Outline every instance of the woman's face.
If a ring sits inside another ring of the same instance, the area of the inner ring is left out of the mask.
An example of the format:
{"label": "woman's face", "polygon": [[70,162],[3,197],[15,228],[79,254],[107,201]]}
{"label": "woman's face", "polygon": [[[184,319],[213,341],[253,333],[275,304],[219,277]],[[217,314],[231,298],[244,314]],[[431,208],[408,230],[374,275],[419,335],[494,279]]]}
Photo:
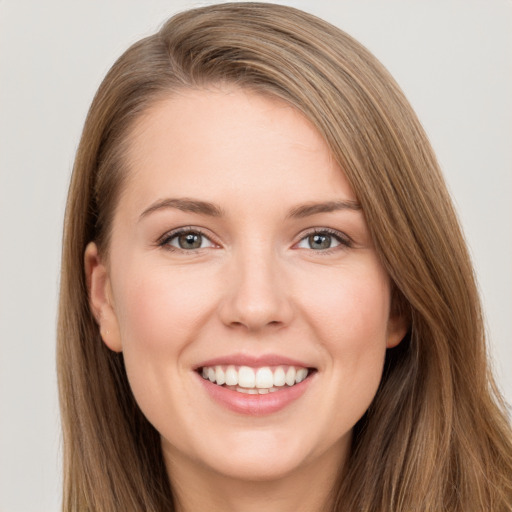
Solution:
{"label": "woman's face", "polygon": [[155,105],[135,126],[130,139],[126,182],[115,214],[108,262],[102,261],[92,243],[85,252],[91,288],[91,302],[108,347],[123,352],[129,381],[141,410],[160,433],[166,461],[173,468],[194,468],[232,477],[248,479],[273,479],[307,468],[334,468],[344,460],[353,426],[367,409],[379,386],[386,348],[398,344],[405,331],[400,318],[390,318],[390,283],[373,246],[365,219],[349,184],[319,134],[303,116],[286,103],[233,87],[179,92]]}

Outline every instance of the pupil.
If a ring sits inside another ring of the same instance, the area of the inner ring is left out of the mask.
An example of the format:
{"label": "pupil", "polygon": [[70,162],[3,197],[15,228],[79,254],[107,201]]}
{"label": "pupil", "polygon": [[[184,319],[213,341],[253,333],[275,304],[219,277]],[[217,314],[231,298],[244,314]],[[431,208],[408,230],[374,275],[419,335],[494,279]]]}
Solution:
{"label": "pupil", "polygon": [[185,249],[196,249],[201,247],[202,238],[200,234],[193,233],[190,233],[179,236],[179,244],[180,248]]}
{"label": "pupil", "polygon": [[331,237],[328,235],[316,234],[309,237],[309,241],[311,248],[316,249],[326,249],[330,247],[331,243]]}

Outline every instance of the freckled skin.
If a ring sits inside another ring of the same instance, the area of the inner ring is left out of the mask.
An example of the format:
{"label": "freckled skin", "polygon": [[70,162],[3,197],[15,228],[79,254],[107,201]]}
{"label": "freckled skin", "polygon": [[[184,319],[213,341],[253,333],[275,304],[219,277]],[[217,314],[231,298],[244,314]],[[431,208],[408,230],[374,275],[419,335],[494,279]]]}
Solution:
{"label": "freckled skin", "polygon": [[[205,91],[186,91],[158,103],[135,126],[128,155],[129,177],[115,215],[109,266],[102,265],[93,248],[88,248],[92,279],[92,299],[106,342],[113,350],[123,350],[129,380],[140,408],[162,436],[163,450],[175,483],[201,480],[206,487],[221,477],[236,489],[236,482],[290,480],[297,474],[311,482],[322,478],[330,483],[334,469],[344,462],[353,426],[372,402],[380,380],[386,348],[398,344],[406,331],[401,319],[390,318],[390,282],[374,251],[362,211],[348,209],[314,214],[303,218],[289,218],[290,209],[313,202],[356,200],[342,170],[332,161],[325,143],[303,116],[285,103],[232,87]],[[203,390],[193,369],[200,361],[235,353],[285,355],[318,369],[305,394],[281,411],[261,417],[239,415],[215,403]],[[213,216],[163,207],[141,217],[141,213],[156,201],[166,198],[193,198],[220,206],[223,216]],[[181,249],[177,240],[164,235],[182,227],[192,227],[203,233],[200,249]],[[311,248],[311,230],[328,229],[350,238],[350,247],[331,237]]]}

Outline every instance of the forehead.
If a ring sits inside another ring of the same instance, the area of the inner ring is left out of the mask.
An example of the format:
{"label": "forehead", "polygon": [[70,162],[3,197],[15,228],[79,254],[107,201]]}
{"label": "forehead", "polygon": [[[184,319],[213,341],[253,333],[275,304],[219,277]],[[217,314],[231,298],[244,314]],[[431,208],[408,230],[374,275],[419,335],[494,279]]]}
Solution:
{"label": "forehead", "polygon": [[251,201],[258,199],[264,203],[266,198],[286,195],[300,201],[311,200],[339,199],[341,194],[346,199],[355,199],[343,173],[332,157],[328,147],[316,129],[299,111],[282,100],[234,87],[223,86],[209,89],[179,91],[156,103],[136,122],[129,137],[128,150],[125,156],[128,173],[126,192],[138,206],[165,195],[198,196],[220,203],[235,198]]}

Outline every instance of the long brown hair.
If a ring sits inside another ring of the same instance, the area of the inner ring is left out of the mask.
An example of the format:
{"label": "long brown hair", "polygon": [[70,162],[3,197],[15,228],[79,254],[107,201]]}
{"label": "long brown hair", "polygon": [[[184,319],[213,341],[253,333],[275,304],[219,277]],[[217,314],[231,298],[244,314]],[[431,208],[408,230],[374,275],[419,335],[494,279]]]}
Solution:
{"label": "long brown hair", "polygon": [[503,511],[512,509],[512,441],[504,407],[489,371],[481,311],[473,271],[459,225],[430,144],[406,99],[382,65],[362,46],[340,30],[319,19],[292,8],[269,4],[234,2],[187,11],[170,19],[159,32],[135,44],[116,62],[101,85],[89,111],[74,166],[65,218],[58,339],[58,364],[64,450],[64,511],[173,511],[172,491],[162,456],[159,435],[140,412],[127,381],[122,356],[105,347],[89,306],[83,261],[86,244],[95,240],[103,253],[107,253],[112,216],[123,185],[123,156],[132,124],[151,104],[181,88],[199,88],[211,83],[229,82],[251,90],[280,97],[302,112],[322,134],[360,201],[376,248],[393,284],[393,307],[408,318],[411,331],[398,347],[388,350],[382,381],[371,407],[354,428],[353,444],[345,472],[332,496],[334,511]]}

